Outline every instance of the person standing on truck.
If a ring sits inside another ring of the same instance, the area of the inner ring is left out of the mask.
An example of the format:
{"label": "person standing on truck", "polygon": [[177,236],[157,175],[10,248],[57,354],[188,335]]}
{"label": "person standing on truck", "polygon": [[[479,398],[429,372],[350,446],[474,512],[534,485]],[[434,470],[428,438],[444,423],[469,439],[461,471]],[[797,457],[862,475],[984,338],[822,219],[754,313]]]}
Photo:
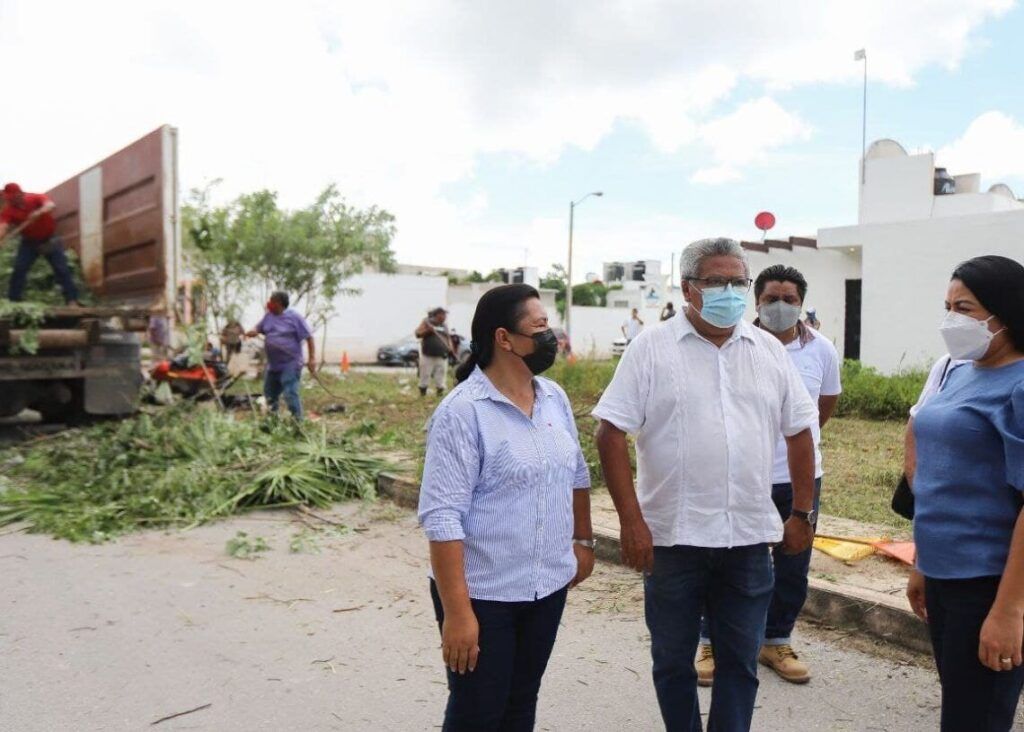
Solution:
{"label": "person standing on truck", "polygon": [[425,397],[431,382],[435,387],[437,396],[441,396],[444,392],[446,384],[448,357],[454,350],[446,323],[447,311],[440,306],[431,310],[415,331],[415,336],[421,340],[421,352],[419,360],[419,389],[421,397]]}
{"label": "person standing on truck", "polygon": [[267,313],[255,327],[245,335],[251,338],[261,334],[265,337],[267,364],[264,380],[264,396],[272,413],[277,413],[279,399],[283,394],[286,405],[296,420],[302,420],[303,414],[299,388],[303,363],[301,343],[306,341],[308,352],[307,368],[312,375],[316,374],[315,343],[311,329],[304,318],[297,312],[288,308],[290,302],[288,294],[282,291],[276,291],[270,297],[267,307]]}
{"label": "person standing on truck", "polygon": [[21,236],[9,285],[8,299],[15,302],[22,301],[29,271],[40,254],[46,258],[53,270],[67,304],[78,305],[78,296],[61,238],[55,234],[56,224],[53,214],[56,205],[45,194],[25,193],[17,183],[7,183],[3,190],[3,207],[0,211],[0,247],[4,244],[8,236]]}

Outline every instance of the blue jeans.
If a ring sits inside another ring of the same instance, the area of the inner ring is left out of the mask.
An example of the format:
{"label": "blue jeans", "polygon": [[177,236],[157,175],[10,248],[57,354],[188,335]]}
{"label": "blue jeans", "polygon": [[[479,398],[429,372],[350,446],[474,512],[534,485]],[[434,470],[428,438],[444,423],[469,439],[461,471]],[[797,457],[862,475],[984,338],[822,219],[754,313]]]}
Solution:
{"label": "blue jeans", "polygon": [[[510,602],[470,600],[479,625],[479,641],[480,653],[475,671],[460,674],[447,670],[449,694],[442,732],[528,732],[534,729],[537,700],[542,678],[554,645],[567,594],[566,587],[548,596],[535,601]],[[439,626],[443,628],[444,611],[435,583],[431,579],[430,590]]]}
{"label": "blue jeans", "polygon": [[749,730],[758,686],[757,661],[773,586],[772,558],[767,543],[731,548],[707,548],[690,546],[654,547],[654,571],[645,578],[645,615],[651,638],[654,683],[661,713],[667,732],[698,732],[702,730],[694,662],[700,631],[702,612],[707,608],[710,619],[710,636],[715,645],[716,671],[708,727],[709,732],[733,732]]}
{"label": "blue jeans", "polygon": [[941,732],[1008,732],[1013,728],[1016,709],[1024,682],[1024,666],[1007,671],[995,672],[982,665],[978,657],[980,629],[994,602],[1001,578],[997,576],[966,579],[944,580],[925,578],[925,596],[928,615],[928,626],[942,689]]}
{"label": "blue jeans", "polygon": [[301,366],[291,366],[279,371],[273,371],[268,369],[265,373],[264,386],[264,394],[271,412],[276,413],[278,409],[278,401],[283,392],[284,400],[289,410],[296,420],[300,420],[304,417],[299,392],[301,376]]}
{"label": "blue jeans", "polygon": [[[812,553],[812,548],[793,556],[783,552],[780,544],[772,549],[775,583],[767,615],[764,645],[790,645],[792,632],[807,597],[808,585],[808,574]],[[772,498],[782,520],[787,520],[792,512],[793,492],[791,482],[772,485]],[[821,478],[815,479],[814,509],[817,513],[820,504]],[[701,643],[710,643],[709,627],[706,616],[701,628]]]}
{"label": "blue jeans", "polygon": [[41,254],[47,259],[61,288],[65,301],[70,303],[79,299],[61,239],[55,236],[47,240],[38,241],[22,238],[16,256],[9,284],[9,300],[17,302],[23,299],[25,287],[30,269]]}

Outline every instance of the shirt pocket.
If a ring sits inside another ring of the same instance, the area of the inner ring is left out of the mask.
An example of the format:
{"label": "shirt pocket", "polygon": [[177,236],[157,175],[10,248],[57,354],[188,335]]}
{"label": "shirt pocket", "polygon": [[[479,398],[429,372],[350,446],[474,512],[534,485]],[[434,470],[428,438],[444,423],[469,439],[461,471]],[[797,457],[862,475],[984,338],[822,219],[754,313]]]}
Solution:
{"label": "shirt pocket", "polygon": [[493,447],[487,450],[485,457],[484,474],[485,478],[477,488],[477,493],[488,494],[501,490],[521,490],[537,484],[541,478],[541,467],[536,448],[530,442],[505,438],[495,443]]}

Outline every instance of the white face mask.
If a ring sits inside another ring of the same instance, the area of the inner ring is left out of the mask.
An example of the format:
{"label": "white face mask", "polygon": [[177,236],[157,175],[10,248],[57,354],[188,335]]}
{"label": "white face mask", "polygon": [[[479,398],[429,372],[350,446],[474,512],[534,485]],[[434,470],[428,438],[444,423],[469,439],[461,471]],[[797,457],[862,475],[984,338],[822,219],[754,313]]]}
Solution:
{"label": "white face mask", "polygon": [[974,360],[981,359],[987,353],[992,339],[1003,330],[994,333],[988,330],[987,322],[996,316],[991,316],[985,320],[979,320],[963,314],[949,311],[946,315],[939,329],[947,347],[949,355],[954,359],[961,360]]}

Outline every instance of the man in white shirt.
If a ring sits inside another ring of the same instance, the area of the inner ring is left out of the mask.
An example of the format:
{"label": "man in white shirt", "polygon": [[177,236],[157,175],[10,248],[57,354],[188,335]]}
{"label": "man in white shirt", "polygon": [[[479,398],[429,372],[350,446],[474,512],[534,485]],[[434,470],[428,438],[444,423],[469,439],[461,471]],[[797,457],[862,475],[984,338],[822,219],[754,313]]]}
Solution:
{"label": "man in white shirt", "polygon": [[[832,342],[799,320],[808,287],[806,280],[797,269],[783,265],[773,265],[760,273],[753,284],[759,318],[753,324],[772,334],[782,343],[797,369],[810,397],[818,406],[818,418],[812,429],[815,452],[815,478],[814,513],[817,514],[823,473],[820,449],[820,430],[831,417],[841,392],[839,356]],[[807,598],[807,578],[811,557],[811,548],[795,555],[788,555],[777,547],[773,551],[775,584],[767,616],[766,630],[759,660],[784,679],[793,683],[806,683],[810,678],[809,670],[792,649],[791,636],[797,618]],[[787,445],[783,438],[777,444],[772,475],[772,499],[782,520],[789,518],[793,503],[793,490],[787,457]],[[709,624],[706,616],[702,629],[701,646],[696,663],[699,685],[711,685],[715,669],[713,647],[709,638]]]}
{"label": "man in white shirt", "polygon": [[621,327],[622,332],[627,341],[627,345],[635,339],[644,328],[644,323],[639,317],[637,308],[632,308],[631,317],[625,321]]}
{"label": "man in white shirt", "polygon": [[[699,240],[686,248],[681,257],[682,290],[688,307],[682,315],[641,333],[626,352],[593,414],[601,421],[596,439],[606,482],[620,518],[622,555],[626,565],[645,573],[645,615],[651,638],[654,685],[667,730],[701,730],[694,661],[703,610],[708,609],[717,665],[708,729],[749,730],[757,691],[757,662],[773,585],[770,545],[781,541],[785,551],[795,554],[807,550],[813,537],[814,447],[811,429],[818,411],[779,339],[741,320],[751,282],[743,248],[732,239]],[[783,524],[769,492],[775,446],[781,435],[786,441],[794,495],[792,516]],[[637,434],[637,487],[634,491],[626,433]]]}

